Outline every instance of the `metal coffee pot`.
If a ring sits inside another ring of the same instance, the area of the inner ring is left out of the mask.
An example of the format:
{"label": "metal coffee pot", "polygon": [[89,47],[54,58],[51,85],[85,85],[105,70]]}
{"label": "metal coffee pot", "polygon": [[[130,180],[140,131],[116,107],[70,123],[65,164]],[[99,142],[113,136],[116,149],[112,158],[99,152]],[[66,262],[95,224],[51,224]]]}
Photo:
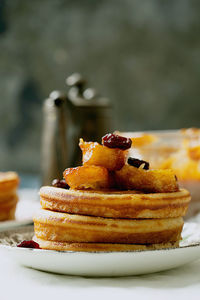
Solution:
{"label": "metal coffee pot", "polygon": [[95,89],[86,87],[86,80],[78,73],[74,73],[65,80],[68,87],[68,92],[54,91],[50,93],[49,98],[44,101],[43,112],[43,121],[42,146],[42,185],[49,185],[54,178],[62,179],[62,174],[65,168],[69,167],[73,167],[81,164],[81,152],[78,146],[80,136],[87,141],[101,141],[101,137],[112,130],[111,113],[111,108],[109,99],[99,96]]}

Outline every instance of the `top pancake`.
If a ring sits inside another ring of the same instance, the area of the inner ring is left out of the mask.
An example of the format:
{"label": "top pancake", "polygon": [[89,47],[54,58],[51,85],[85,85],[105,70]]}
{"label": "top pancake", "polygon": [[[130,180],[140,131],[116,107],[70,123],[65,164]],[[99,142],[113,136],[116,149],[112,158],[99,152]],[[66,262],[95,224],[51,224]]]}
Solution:
{"label": "top pancake", "polygon": [[185,215],[191,198],[189,192],[184,189],[180,189],[180,191],[171,193],[143,193],[136,191],[109,191],[75,190],[68,190],[49,186],[45,186],[40,189],[40,198],[42,208],[55,211],[75,214],[115,218],[163,218],[180,217]]}
{"label": "top pancake", "polygon": [[17,173],[15,172],[0,172],[0,197],[3,196],[1,197],[9,196],[15,193],[17,188],[19,184],[19,177]]}

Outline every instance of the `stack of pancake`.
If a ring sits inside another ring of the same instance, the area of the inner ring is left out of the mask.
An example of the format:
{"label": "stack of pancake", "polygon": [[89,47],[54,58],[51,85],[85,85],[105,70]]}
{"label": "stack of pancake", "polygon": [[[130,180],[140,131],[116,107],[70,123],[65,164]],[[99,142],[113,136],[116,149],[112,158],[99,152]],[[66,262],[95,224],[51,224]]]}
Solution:
{"label": "stack of pancake", "polygon": [[181,189],[179,191],[167,193],[142,193],[141,191],[91,190],[84,190],[66,189],[47,186],[41,188],[40,193],[41,204],[42,208],[34,218],[34,223],[35,235],[34,240],[39,243],[40,247],[44,249],[60,250],[83,251],[126,251],[156,249],[175,247],[179,245],[183,223],[182,217],[185,215],[190,199],[190,195],[187,190]]}
{"label": "stack of pancake", "polygon": [[16,172],[0,172],[0,221],[11,220],[15,219],[15,214],[16,206],[18,201],[18,197],[16,192],[19,184],[19,178]]}
{"label": "stack of pancake", "polygon": [[190,199],[190,195],[187,190],[179,189],[176,177],[172,170],[149,170],[149,163],[131,157],[127,158],[127,149],[131,147],[131,140],[111,133],[102,138],[103,145],[96,142],[84,142],[81,138],[79,145],[83,154],[83,165],[75,168],[69,168],[64,171],[63,175],[67,184],[70,189],[65,189],[62,182],[56,186],[42,187],[40,191],[41,204],[42,208],[34,218],[35,241],[44,249],[82,251],[125,251],[155,249],[174,247],[178,246],[183,225],[183,217],[187,210]]}

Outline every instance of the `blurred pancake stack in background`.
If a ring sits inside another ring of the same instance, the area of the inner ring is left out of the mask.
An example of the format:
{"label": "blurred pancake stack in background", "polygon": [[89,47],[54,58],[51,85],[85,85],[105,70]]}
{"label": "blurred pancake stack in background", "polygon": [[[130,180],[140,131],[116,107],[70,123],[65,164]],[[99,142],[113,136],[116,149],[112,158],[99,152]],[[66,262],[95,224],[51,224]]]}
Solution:
{"label": "blurred pancake stack in background", "polygon": [[19,178],[16,172],[0,172],[0,221],[12,220],[15,219],[15,213],[18,200],[17,190],[19,183]]}

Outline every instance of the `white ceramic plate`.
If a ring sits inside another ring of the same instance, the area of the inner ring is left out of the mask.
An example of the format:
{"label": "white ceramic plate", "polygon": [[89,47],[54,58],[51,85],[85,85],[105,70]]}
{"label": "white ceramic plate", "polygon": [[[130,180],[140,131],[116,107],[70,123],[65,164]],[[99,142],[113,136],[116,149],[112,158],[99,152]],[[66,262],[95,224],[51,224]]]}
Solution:
{"label": "white ceramic plate", "polygon": [[31,239],[33,235],[33,226],[28,226],[0,233],[0,249],[10,255],[12,259],[13,259],[22,265],[39,270],[63,274],[86,276],[125,276],[151,273],[166,270],[180,266],[200,258],[200,225],[195,223],[186,223],[182,234],[183,240],[179,248],[147,251],[117,252],[75,252],[44,250],[21,248],[16,247],[17,243],[25,239]]}

